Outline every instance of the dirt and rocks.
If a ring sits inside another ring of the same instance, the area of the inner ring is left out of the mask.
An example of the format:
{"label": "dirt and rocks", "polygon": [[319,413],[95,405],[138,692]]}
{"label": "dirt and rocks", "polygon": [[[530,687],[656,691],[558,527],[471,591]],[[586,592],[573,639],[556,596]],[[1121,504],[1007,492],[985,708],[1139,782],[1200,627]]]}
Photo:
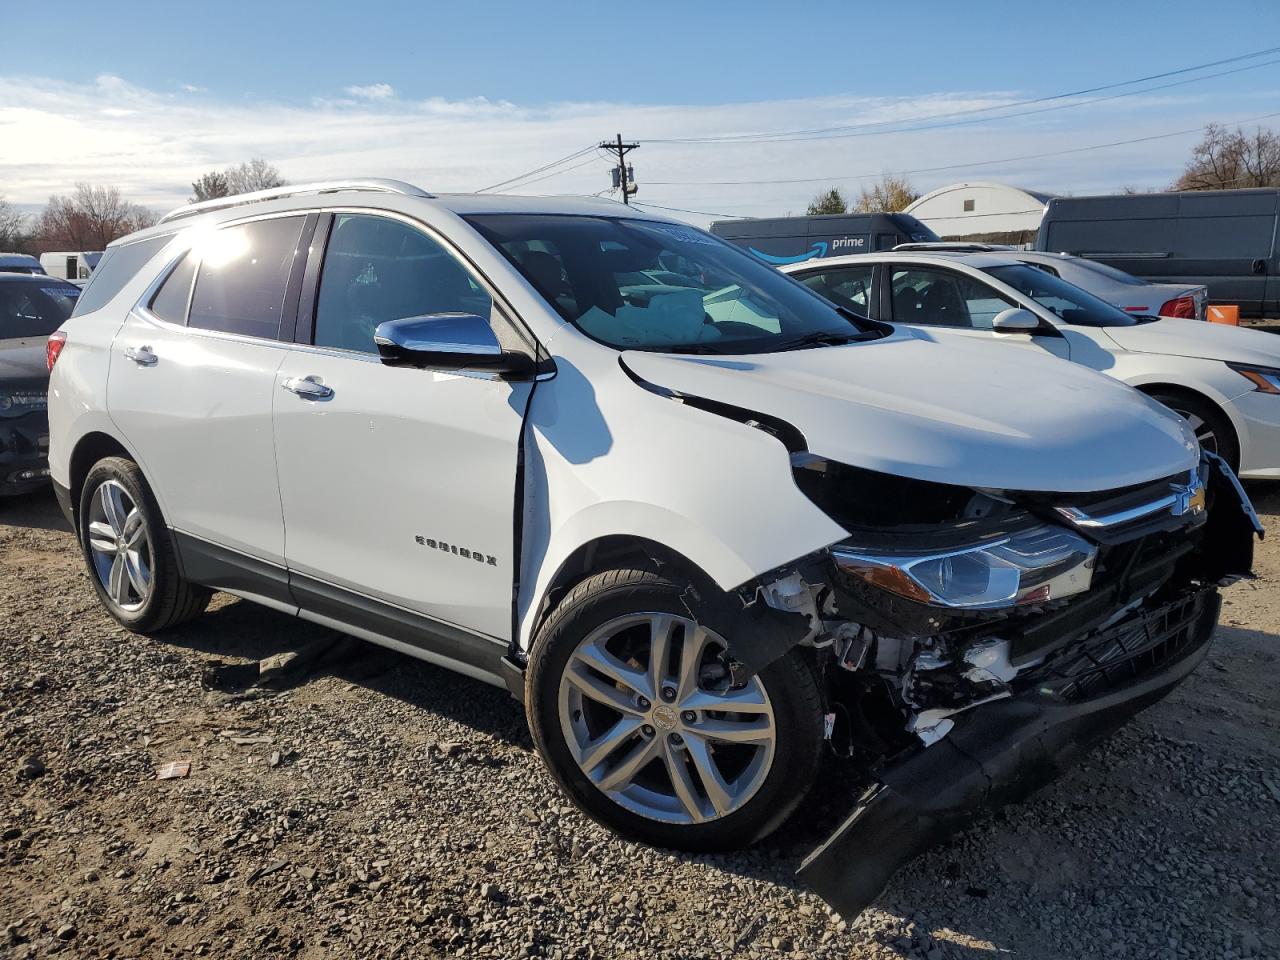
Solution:
{"label": "dirt and rocks", "polygon": [[[707,957],[923,958],[927,960],[1280,957],[1280,549],[1273,538],[1260,547],[1258,580],[1230,587],[1215,647],[1195,676],[1033,800],[994,815],[902,871],[872,910],[843,923],[791,878],[800,858],[845,811],[850,800],[832,783],[765,846],[733,856],[685,856],[621,841],[576,812],[553,786],[531,746],[520,709],[505,692],[222,595],[203,619],[152,641],[128,635],[102,612],[51,496],[0,503],[0,956],[31,957]],[[1280,512],[1280,486],[1252,490],[1271,523]]]}

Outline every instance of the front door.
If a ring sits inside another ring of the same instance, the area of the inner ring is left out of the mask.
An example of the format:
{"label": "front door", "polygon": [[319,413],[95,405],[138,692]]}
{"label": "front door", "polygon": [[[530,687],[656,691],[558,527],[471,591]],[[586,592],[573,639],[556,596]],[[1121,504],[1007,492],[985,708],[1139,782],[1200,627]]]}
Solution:
{"label": "front door", "polygon": [[[317,606],[339,595],[360,606],[365,598],[501,640],[510,638],[512,591],[516,566],[514,524],[516,482],[522,426],[532,384],[507,382],[490,375],[460,375],[381,365],[372,332],[383,321],[435,313],[462,312],[489,317],[496,327],[506,322],[483,284],[442,244],[417,225],[388,216],[346,213],[334,215],[313,304],[311,343],[295,345],[278,372],[274,394],[276,447],[286,531],[286,557],[299,605],[343,619]],[[374,615],[386,620],[397,615],[380,606]]]}
{"label": "front door", "polygon": [[107,407],[165,508],[168,522],[179,532],[283,566],[284,542],[271,417],[277,371],[289,350],[281,340],[282,318],[287,314],[289,282],[298,261],[306,217],[294,215],[252,221],[215,230],[177,264],[149,302],[132,310],[113,342]]}
{"label": "front door", "polygon": [[993,288],[967,275],[943,268],[899,263],[889,267],[888,302],[891,322],[921,327],[938,340],[955,339],[999,343],[1045,351],[1063,359],[1070,359],[1068,340],[1047,324],[1043,332],[996,332],[992,326],[993,318],[1001,312],[1018,305]]}

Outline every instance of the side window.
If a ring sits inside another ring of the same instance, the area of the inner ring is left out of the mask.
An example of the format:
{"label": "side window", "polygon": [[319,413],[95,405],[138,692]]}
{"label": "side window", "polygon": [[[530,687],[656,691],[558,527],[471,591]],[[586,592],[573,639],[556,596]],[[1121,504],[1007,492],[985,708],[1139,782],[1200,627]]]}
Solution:
{"label": "side window", "polygon": [[72,314],[78,316],[95,311],[104,306],[119,293],[145,264],[167,244],[174,236],[170,233],[140,241],[110,247],[102,257],[84,289]]}
{"label": "side window", "polygon": [[853,310],[863,316],[869,315],[871,290],[874,268],[871,264],[833,269],[806,275],[801,282],[825,298]]}
{"label": "side window", "polygon": [[919,268],[915,269],[895,269],[892,274],[891,293],[893,319],[897,322],[956,327],[990,329],[995,315],[1013,304],[988,287],[968,277],[940,269]]}
{"label": "side window", "polygon": [[890,233],[877,233],[875,240],[875,251],[881,251],[890,250],[899,243],[898,235]]}
{"label": "side window", "polygon": [[335,218],[326,250],[316,304],[314,344],[364,352],[377,352],[372,338],[377,325],[386,321],[439,313],[469,313],[489,318],[493,301],[452,254],[423,232],[396,220],[365,214],[342,214]]}
{"label": "side window", "polygon": [[298,216],[261,220],[217,230],[199,244],[197,250],[201,260],[192,297],[188,324],[192,327],[269,339],[278,339],[287,285],[305,218]]}
{"label": "side window", "polygon": [[193,255],[187,254],[171,272],[153,297],[149,307],[156,316],[163,320],[180,325],[186,323],[196,259]]}

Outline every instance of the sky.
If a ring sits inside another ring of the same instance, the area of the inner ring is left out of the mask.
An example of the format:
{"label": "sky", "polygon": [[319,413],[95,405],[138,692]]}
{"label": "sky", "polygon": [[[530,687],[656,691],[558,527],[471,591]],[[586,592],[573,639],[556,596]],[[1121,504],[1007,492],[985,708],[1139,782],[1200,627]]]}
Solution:
{"label": "sky", "polygon": [[[945,3],[720,2],[419,2],[307,3],[225,0],[215,5],[71,0],[0,32],[0,196],[32,212],[79,182],[118,185],[127,198],[162,211],[186,201],[199,174],[257,156],[269,160],[292,182],[344,177],[391,176],[440,192],[485,189],[570,156],[565,162],[497,189],[520,193],[609,194],[609,161],[591,146],[619,134],[642,145],[631,155],[643,203],[678,210],[696,224],[715,216],[802,213],[811,196],[834,184],[852,195],[884,174],[904,174],[920,193],[957,181],[994,180],[1051,192],[1090,193],[1165,187],[1175,179],[1206,122],[1280,127],[1280,1],[1236,0],[1222,17],[1201,2]],[[1123,86],[1126,81],[1227,60],[1192,71]],[[1098,87],[1109,88],[1068,98],[1044,99]]]}

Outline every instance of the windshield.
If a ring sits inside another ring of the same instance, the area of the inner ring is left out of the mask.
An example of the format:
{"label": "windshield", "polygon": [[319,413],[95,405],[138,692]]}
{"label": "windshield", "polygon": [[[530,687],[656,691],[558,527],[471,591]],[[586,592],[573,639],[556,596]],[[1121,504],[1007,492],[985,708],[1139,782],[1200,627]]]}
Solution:
{"label": "windshield", "polygon": [[1066,324],[1102,327],[1135,325],[1139,320],[1085,291],[1041,269],[1021,263],[1016,265],[985,268],[984,272],[1007,284],[1052,312]]}
{"label": "windshield", "polygon": [[80,291],[78,287],[58,280],[42,279],[0,283],[0,339],[43,338],[55,331],[70,315]]}
{"label": "windshield", "polygon": [[468,221],[514,265],[558,313],[590,337],[620,350],[738,354],[779,351],[881,336],[875,325],[838,310],[798,283],[713,236],[690,226],[625,218],[566,215],[485,215],[468,216]]}

